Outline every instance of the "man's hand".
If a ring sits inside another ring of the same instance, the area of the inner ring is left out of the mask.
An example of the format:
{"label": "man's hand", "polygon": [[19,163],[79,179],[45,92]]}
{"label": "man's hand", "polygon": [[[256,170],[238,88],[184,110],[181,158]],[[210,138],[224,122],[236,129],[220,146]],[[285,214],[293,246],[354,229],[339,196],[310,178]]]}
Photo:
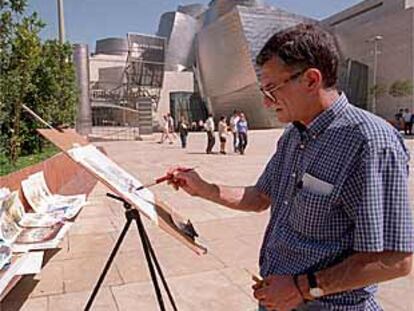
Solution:
{"label": "man's hand", "polygon": [[261,282],[256,284],[252,287],[254,291],[254,297],[259,300],[260,305],[264,306],[269,311],[277,310],[278,311],[290,311],[298,306],[303,303],[303,299],[295,284],[292,276],[273,275],[266,278]]}
{"label": "man's hand", "polygon": [[193,196],[202,196],[208,191],[210,184],[203,180],[195,170],[183,167],[174,167],[169,169],[167,175],[171,176],[171,179],[167,182],[170,184],[177,190],[181,188],[188,193]]}

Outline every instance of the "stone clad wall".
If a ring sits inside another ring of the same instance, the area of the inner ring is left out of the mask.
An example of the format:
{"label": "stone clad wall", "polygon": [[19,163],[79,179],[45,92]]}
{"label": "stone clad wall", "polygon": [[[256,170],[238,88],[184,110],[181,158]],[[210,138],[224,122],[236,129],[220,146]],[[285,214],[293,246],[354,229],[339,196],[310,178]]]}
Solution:
{"label": "stone clad wall", "polygon": [[[382,36],[382,40],[378,41],[377,68],[377,85],[383,85],[389,88],[392,83],[398,80],[409,80],[414,82],[414,8],[407,6],[409,1],[402,0],[382,1],[368,0],[335,15],[323,21],[324,25],[331,29],[338,38],[339,45],[344,56],[361,62],[369,66],[369,88],[374,85],[373,77],[374,61],[374,43],[372,39],[376,36]],[[376,113],[384,118],[391,119],[399,108],[414,108],[414,96],[402,98],[394,98],[387,94],[377,96]],[[370,110],[372,106],[372,97],[367,105]]]}

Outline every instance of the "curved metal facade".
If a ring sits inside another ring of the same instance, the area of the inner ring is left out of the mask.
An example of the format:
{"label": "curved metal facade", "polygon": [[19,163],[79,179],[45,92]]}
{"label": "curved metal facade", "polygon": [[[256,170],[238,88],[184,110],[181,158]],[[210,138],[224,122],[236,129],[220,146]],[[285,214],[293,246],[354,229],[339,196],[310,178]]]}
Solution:
{"label": "curved metal facade", "polygon": [[269,38],[276,32],[302,22],[311,20],[279,9],[256,7],[236,6],[217,20],[202,28],[197,37],[197,58],[199,73],[204,96],[208,97],[210,105],[216,117],[223,115],[230,115],[234,109],[243,110],[247,116],[251,127],[258,128],[264,128],[281,126],[273,114],[266,110],[262,104],[262,98],[258,86],[258,76],[259,72],[255,65],[255,57]]}
{"label": "curved metal facade", "polygon": [[97,54],[118,55],[123,55],[127,54],[128,50],[128,43],[126,39],[124,38],[104,38],[106,39],[97,40],[96,43],[95,53]]}
{"label": "curved metal facade", "polygon": [[177,11],[188,15],[194,17],[192,18],[197,18],[207,10],[207,8],[205,5],[199,4],[191,4],[189,5],[179,5]]}
{"label": "curved metal facade", "polygon": [[255,64],[255,57],[266,42],[274,33],[302,22],[312,20],[282,10],[265,6],[262,0],[213,0],[206,11],[202,11],[202,5],[181,6],[177,12],[168,12],[162,15],[157,35],[167,38],[166,65],[166,71],[194,70],[201,94],[206,101],[209,109],[217,118],[221,115],[230,115],[234,109],[243,110],[248,117],[250,126],[256,128],[265,128],[281,126],[274,115],[270,115],[262,104],[262,98],[258,86],[259,71]]}
{"label": "curved metal facade", "polygon": [[165,62],[166,70],[169,71],[181,71],[185,69],[192,69],[194,62],[194,40],[197,32],[199,31],[200,25],[199,21],[191,16],[180,12],[168,12],[161,16],[159,27],[157,34],[159,36],[165,37],[167,40],[167,45]]}
{"label": "curved metal facade", "polygon": [[209,4],[209,9],[206,13],[205,22],[205,26],[213,22],[230,11],[236,6],[255,7],[259,7],[263,6],[263,1],[259,0],[212,0]]}

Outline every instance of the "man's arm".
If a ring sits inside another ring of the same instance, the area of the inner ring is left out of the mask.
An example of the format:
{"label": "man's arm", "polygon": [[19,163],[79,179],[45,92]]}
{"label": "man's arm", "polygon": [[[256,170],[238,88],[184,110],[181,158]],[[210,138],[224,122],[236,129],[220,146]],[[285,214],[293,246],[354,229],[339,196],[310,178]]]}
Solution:
{"label": "man's arm", "polygon": [[[316,277],[319,287],[324,291],[324,295],[334,294],[355,289],[401,277],[408,275],[412,268],[413,253],[385,251],[378,253],[357,253],[351,256],[342,262],[329,268],[316,273]],[[301,275],[298,279],[299,288],[306,299],[313,299],[309,292],[308,280],[306,275]]]}
{"label": "man's arm", "polygon": [[267,209],[270,204],[270,199],[264,194],[258,191],[254,186],[244,187],[232,187],[213,184],[210,184],[203,195],[203,198],[230,208],[233,209],[250,212],[260,212]]}
{"label": "man's arm", "polygon": [[219,185],[207,182],[198,175],[198,173],[193,170],[189,171],[184,168],[172,168],[169,173],[174,177],[169,181],[176,189],[181,188],[192,196],[197,196],[236,210],[260,212],[268,208],[270,204],[270,198],[266,195],[258,191],[254,186],[244,187],[232,187]]}

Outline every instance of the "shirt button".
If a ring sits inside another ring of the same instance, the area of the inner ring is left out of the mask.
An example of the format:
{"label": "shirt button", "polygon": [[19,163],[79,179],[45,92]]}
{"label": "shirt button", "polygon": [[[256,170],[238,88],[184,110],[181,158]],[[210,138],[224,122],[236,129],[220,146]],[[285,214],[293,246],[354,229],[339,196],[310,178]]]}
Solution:
{"label": "shirt button", "polygon": [[288,205],[288,201],[286,200],[282,203],[284,203],[284,205]]}
{"label": "shirt button", "polygon": [[315,135],[313,135],[312,138],[315,139],[318,137]]}
{"label": "shirt button", "polygon": [[296,177],[296,173],[292,173],[292,175],[291,175],[294,179]]}
{"label": "shirt button", "polygon": [[305,145],[304,144],[300,144],[299,148],[300,146],[300,149],[304,149],[305,147]]}

